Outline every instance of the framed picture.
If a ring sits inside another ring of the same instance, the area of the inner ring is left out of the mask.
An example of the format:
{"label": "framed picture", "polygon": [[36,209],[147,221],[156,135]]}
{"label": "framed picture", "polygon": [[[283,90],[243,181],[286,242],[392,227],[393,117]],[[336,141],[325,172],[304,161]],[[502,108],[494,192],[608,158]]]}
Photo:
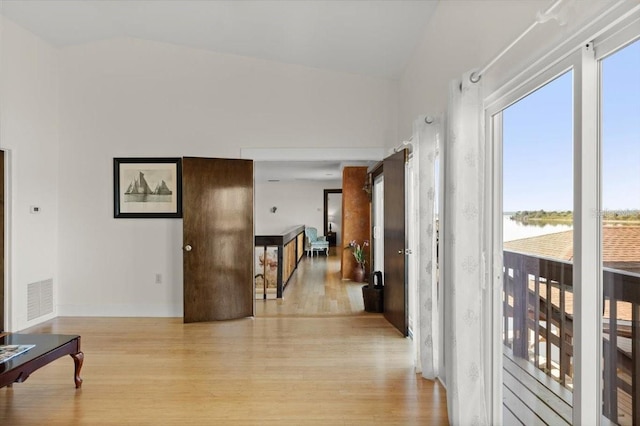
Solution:
{"label": "framed picture", "polygon": [[181,158],[114,158],[114,218],[182,218],[182,183]]}

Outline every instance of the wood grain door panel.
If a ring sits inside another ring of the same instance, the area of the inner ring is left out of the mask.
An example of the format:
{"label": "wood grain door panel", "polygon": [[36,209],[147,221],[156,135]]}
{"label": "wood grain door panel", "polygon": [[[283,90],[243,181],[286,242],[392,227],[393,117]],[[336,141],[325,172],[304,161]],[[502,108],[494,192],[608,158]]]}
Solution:
{"label": "wood grain door panel", "polygon": [[183,211],[184,323],[234,319],[252,316],[254,312],[253,276],[254,256],[253,181],[253,164],[252,160],[216,159],[185,157],[183,161]]}
{"label": "wood grain door panel", "polygon": [[384,185],[384,317],[404,335],[408,335],[407,287],[406,274],[406,264],[405,249],[406,245],[405,224],[405,167],[408,153],[405,149],[386,158],[383,163]]}
{"label": "wood grain door panel", "polygon": [[3,332],[5,328],[4,317],[6,311],[4,293],[5,293],[4,272],[4,263],[5,259],[4,246],[4,242],[5,238],[4,233],[4,188],[4,180],[5,160],[4,151],[0,151],[0,332]]}

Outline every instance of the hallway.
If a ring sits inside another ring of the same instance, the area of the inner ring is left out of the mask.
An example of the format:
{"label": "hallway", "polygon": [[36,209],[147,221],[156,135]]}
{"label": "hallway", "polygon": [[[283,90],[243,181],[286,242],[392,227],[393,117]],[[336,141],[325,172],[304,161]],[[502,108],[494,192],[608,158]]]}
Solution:
{"label": "hallway", "polygon": [[361,288],[363,284],[340,279],[340,254],[342,249],[331,247],[329,256],[319,255],[312,257],[304,256],[298,265],[283,293],[283,299],[277,300],[256,300],[256,317],[282,316],[326,316],[375,315],[364,312],[364,307]]}
{"label": "hallway", "polygon": [[374,424],[421,425],[447,425],[445,390],[440,385],[420,378],[414,371],[412,342],[404,338],[380,315],[363,312],[360,285],[338,279],[339,257],[303,259],[282,301],[268,301],[271,305],[254,318],[223,322],[183,324],[181,318],[58,318],[27,330],[34,333],[80,334],[85,355],[82,389],[75,391],[73,384],[73,361],[67,357],[57,360],[36,372],[25,382],[0,390],[0,424],[23,425],[123,425],[370,425]]}

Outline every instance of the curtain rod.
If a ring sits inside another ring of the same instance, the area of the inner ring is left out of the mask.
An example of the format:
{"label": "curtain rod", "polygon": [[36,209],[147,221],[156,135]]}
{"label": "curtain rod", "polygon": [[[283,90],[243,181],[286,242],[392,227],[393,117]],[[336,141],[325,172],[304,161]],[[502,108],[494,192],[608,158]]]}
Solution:
{"label": "curtain rod", "polygon": [[399,145],[393,148],[393,152],[395,153],[398,152],[406,147],[409,147],[410,149],[411,150],[413,146],[413,136],[409,138],[409,140],[402,141]]}
{"label": "curtain rod", "polygon": [[487,64],[483,68],[476,72],[471,73],[469,78],[472,83],[478,83],[485,72],[489,69],[509,51],[532,30],[539,24],[553,18],[557,18],[557,16],[551,16],[551,14],[564,0],[555,0],[553,4],[552,4],[542,13],[538,12],[536,20],[522,33]]}
{"label": "curtain rod", "polygon": [[[413,139],[414,139],[413,135],[407,140],[402,141],[398,146],[397,146],[392,149],[392,152],[395,153],[406,147],[410,147],[410,151],[413,147]],[[435,119],[433,116],[428,115],[424,117],[424,121],[426,124],[430,124],[434,123]]]}

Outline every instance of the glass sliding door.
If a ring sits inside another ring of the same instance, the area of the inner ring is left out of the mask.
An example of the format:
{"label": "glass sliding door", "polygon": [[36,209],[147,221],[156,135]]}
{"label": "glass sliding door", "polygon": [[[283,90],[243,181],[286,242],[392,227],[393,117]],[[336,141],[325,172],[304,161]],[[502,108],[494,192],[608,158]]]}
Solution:
{"label": "glass sliding door", "polygon": [[601,60],[601,173],[602,271],[604,299],[603,320],[603,414],[618,425],[640,424],[640,352],[640,167],[640,40]]}
{"label": "glass sliding door", "polygon": [[[491,139],[493,231],[492,249],[499,259],[494,259],[496,292],[493,300],[501,309],[494,309],[494,352],[502,349],[502,394],[504,421],[531,423],[510,409],[513,405],[540,419],[545,405],[553,411],[551,424],[596,422],[600,412],[614,424],[640,425],[640,32],[640,9],[564,58],[536,69],[537,73],[514,81],[486,99],[487,136]],[[526,390],[536,395],[527,401]]]}
{"label": "glass sliding door", "polygon": [[502,132],[503,280],[503,343],[505,347],[504,390],[505,399],[518,397],[519,372],[508,367],[529,365],[528,371],[547,382],[559,382],[569,394],[573,384],[573,237],[573,71],[567,71],[501,111]]}

